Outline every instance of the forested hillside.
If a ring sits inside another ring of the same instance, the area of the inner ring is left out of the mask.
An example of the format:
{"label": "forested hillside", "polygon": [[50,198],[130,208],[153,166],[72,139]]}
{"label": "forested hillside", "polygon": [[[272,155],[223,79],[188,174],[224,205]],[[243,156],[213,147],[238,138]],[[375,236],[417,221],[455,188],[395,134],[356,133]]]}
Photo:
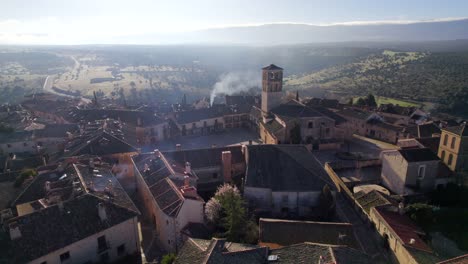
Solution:
{"label": "forested hillside", "polygon": [[440,53],[418,52],[401,52],[385,51],[379,54],[374,54],[355,62],[328,68],[314,73],[302,76],[291,76],[286,82],[286,87],[290,89],[314,89],[321,88],[331,92],[347,93],[351,95],[363,95],[371,92],[377,95],[395,98],[416,100],[417,101],[441,103],[440,109],[456,115],[468,115],[468,107],[464,107],[468,104],[468,52],[446,52]]}

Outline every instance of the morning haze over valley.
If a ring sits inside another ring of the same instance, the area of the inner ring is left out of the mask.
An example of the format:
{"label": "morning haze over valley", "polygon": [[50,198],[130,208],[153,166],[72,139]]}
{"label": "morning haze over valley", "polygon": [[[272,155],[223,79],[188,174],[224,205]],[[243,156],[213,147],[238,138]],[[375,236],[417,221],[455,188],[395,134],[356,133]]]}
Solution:
{"label": "morning haze over valley", "polygon": [[468,3],[461,1],[416,0],[288,1],[264,0],[254,1],[176,0],[172,1],[126,0],[110,1],[0,0],[0,263],[163,263],[290,263],[349,264],[364,263],[437,264],[468,263],[468,79]]}

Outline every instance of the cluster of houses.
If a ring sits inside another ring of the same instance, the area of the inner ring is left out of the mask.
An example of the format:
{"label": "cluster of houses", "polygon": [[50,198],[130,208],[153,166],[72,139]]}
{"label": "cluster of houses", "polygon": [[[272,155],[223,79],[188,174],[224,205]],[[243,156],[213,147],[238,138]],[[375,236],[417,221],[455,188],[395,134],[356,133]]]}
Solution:
{"label": "cluster of houses", "polygon": [[[2,257],[9,263],[137,263],[145,260],[141,234],[141,224],[149,228],[161,250],[178,254],[175,263],[385,263],[392,260],[401,263],[438,263],[443,260],[427,244],[424,232],[403,214],[403,202],[454,182],[463,182],[468,158],[468,131],[465,124],[431,119],[428,114],[419,109],[384,106],[373,110],[340,104],[337,100],[295,98],[283,100],[283,69],[273,64],[262,69],[262,97],[242,95],[226,96],[224,104],[211,105],[203,99],[190,106],[185,100],[168,108],[141,107],[132,109],[121,107],[105,107],[96,97],[92,102],[38,93],[29,97],[22,105],[1,107],[2,124],[8,125],[0,134],[1,169],[0,182],[22,179],[18,184],[21,191],[0,210],[2,228],[9,238],[8,254]],[[218,187],[226,183],[238,186],[250,212],[259,218],[258,243],[254,245],[230,242],[219,238],[212,238],[205,215],[205,204]],[[157,150],[158,143],[179,137],[205,135],[226,131],[236,128],[245,128],[256,132],[263,143],[190,149],[178,144],[174,151]],[[395,144],[395,149],[383,151],[379,158],[323,163],[316,156],[320,150],[337,150],[355,134]],[[389,257],[364,240],[375,236],[376,241],[384,241],[392,251]],[[324,217],[323,198],[326,189],[331,193],[332,213]],[[36,175],[24,178],[24,168],[34,169]],[[467,255],[456,260],[468,261]],[[370,225],[363,229],[361,221]]]}

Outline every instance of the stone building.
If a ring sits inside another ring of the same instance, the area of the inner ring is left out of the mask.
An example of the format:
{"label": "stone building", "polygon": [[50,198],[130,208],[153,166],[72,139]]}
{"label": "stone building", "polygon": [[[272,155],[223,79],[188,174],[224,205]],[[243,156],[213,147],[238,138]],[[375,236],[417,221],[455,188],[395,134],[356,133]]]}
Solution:
{"label": "stone building", "polygon": [[444,173],[445,165],[441,163],[439,158],[428,148],[411,148],[407,149],[393,150],[382,152],[382,181],[384,185],[392,191],[398,194],[403,195],[421,192],[428,192],[441,185],[446,185],[450,180],[449,173],[448,175]]}
{"label": "stone building", "polygon": [[463,123],[462,125],[443,128],[441,130],[441,137],[439,146],[438,155],[443,162],[453,171],[457,173],[461,177],[458,179],[466,184],[468,176],[468,130],[466,127],[466,123]]}
{"label": "stone building", "polygon": [[151,222],[160,243],[164,249],[170,252],[178,252],[186,237],[183,233],[187,226],[194,223],[200,224],[204,224],[204,213],[203,209],[204,201],[197,193],[196,184],[197,176],[191,171],[189,163],[184,167],[171,166],[160,152],[141,154],[133,158],[136,178],[137,194],[141,202],[143,208],[142,213],[143,217]]}

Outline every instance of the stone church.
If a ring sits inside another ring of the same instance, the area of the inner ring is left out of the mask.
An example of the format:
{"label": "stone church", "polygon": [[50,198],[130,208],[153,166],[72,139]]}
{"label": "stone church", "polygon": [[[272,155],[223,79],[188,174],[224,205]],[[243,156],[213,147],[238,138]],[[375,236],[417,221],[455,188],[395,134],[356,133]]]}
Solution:
{"label": "stone church", "polygon": [[307,106],[299,101],[298,95],[295,100],[284,101],[283,89],[283,69],[273,64],[262,69],[262,99],[261,104],[262,118],[259,123],[259,130],[261,138],[265,144],[312,144],[315,148],[319,148],[319,144],[323,146],[336,144],[335,135],[335,120],[321,112],[319,106],[315,107]]}

